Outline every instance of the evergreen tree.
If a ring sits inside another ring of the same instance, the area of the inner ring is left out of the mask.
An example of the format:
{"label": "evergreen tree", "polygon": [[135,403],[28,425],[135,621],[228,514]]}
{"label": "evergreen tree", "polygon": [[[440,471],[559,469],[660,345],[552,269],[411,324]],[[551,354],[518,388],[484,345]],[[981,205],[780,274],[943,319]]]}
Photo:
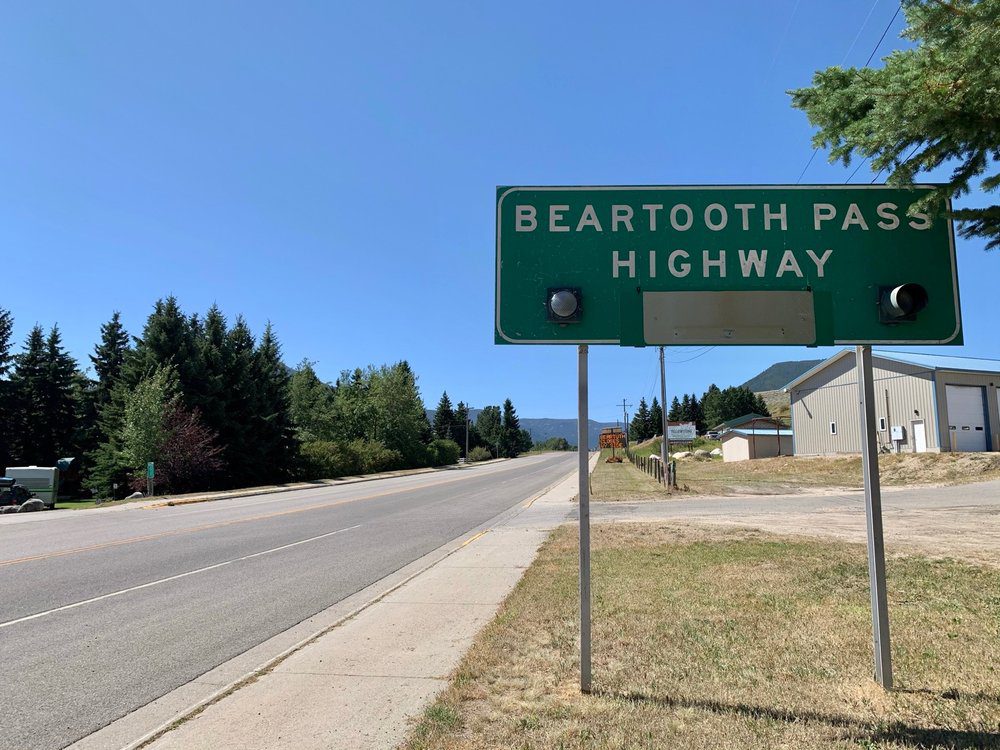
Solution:
{"label": "evergreen tree", "polygon": [[711,393],[707,392],[704,398],[705,407],[705,420],[709,428],[715,428],[721,423],[753,413],[768,416],[769,412],[762,398],[745,387],[731,387]]}
{"label": "evergreen tree", "polygon": [[12,340],[13,326],[13,317],[9,311],[0,307],[0,473],[10,464],[12,444],[14,439],[15,417],[12,388],[7,378],[13,359],[10,352]]}
{"label": "evergreen tree", "polygon": [[696,425],[696,432],[701,433],[705,431],[705,419],[702,405],[695,393],[692,393],[689,400],[688,411],[685,417],[685,421],[692,422]]}
{"label": "evergreen tree", "polygon": [[90,358],[97,376],[96,395],[96,407],[99,411],[111,400],[111,393],[121,378],[127,357],[130,351],[128,334],[121,323],[119,311],[115,311],[109,321],[100,327],[101,339]]}
{"label": "evergreen tree", "polygon": [[520,422],[510,398],[504,400],[502,415],[502,424],[500,438],[500,450],[502,456],[510,458],[516,457],[519,453],[531,448],[525,448],[525,441],[521,431]]}
{"label": "evergreen tree", "polygon": [[663,429],[663,419],[662,408],[658,401],[657,397],[654,396],[650,410],[648,423],[649,425],[649,438],[658,435],[662,435]]}
{"label": "evergreen tree", "polygon": [[12,460],[27,464],[53,465],[58,458],[69,455],[73,452],[76,406],[73,397],[73,388],[76,363],[62,348],[58,327],[54,326],[46,339],[40,326],[36,325],[29,334],[23,354],[18,355],[12,379],[15,408]]}
{"label": "evergreen tree", "polygon": [[708,429],[713,429],[725,420],[722,416],[723,411],[721,408],[721,392],[717,385],[713,383],[708,388],[702,396],[701,402],[703,417]]}
{"label": "evergreen tree", "polygon": [[208,310],[203,322],[195,327],[198,332],[195,342],[201,373],[190,401],[195,402],[200,413],[200,419],[208,429],[218,435],[224,429],[230,406],[230,395],[227,390],[228,364],[228,325],[226,319],[216,304]]}
{"label": "evergreen tree", "polygon": [[[77,371],[73,373],[72,384],[72,398],[74,405],[74,424],[71,455],[83,457],[94,451],[102,438],[99,432],[99,382],[89,378],[83,373]],[[86,461],[84,457],[84,469],[86,469]]]}
{"label": "evergreen tree", "polygon": [[[932,209],[948,198],[968,194],[972,181],[990,170],[994,171],[981,181],[982,190],[990,193],[1000,187],[1000,172],[995,171],[1000,157],[997,93],[1000,88],[1000,4],[994,0],[904,0],[902,5],[908,24],[902,35],[915,45],[908,49],[893,51],[878,68],[853,68],[831,67],[814,74],[813,87],[791,91],[792,106],[804,111],[812,124],[819,128],[812,141],[815,148],[829,148],[829,161],[849,164],[852,158],[869,158],[872,171],[888,171],[890,184],[912,185],[917,175],[947,165],[953,169],[949,180],[934,191],[919,208]],[[960,209],[949,214],[962,222],[962,236],[987,238],[987,249],[1000,248],[1000,204]]]}
{"label": "evergreen tree", "polygon": [[335,390],[329,385],[321,381],[316,373],[312,362],[304,359],[292,373],[289,387],[291,416],[300,441],[332,441],[336,439],[334,406]]}
{"label": "evergreen tree", "polygon": [[499,406],[487,406],[479,413],[476,423],[476,430],[482,438],[494,457],[500,457],[502,448],[501,443],[503,435],[503,425],[501,411]]}
{"label": "evergreen tree", "polygon": [[13,362],[13,358],[11,354],[11,350],[13,327],[13,317],[11,313],[3,308],[0,308],[0,379],[6,378]]}
{"label": "evergreen tree", "polygon": [[453,431],[460,446],[462,456],[466,458],[466,443],[470,451],[474,448],[482,444],[482,442],[475,428],[469,417],[469,408],[464,402],[460,401],[457,405],[455,411],[455,424],[458,432]]}
{"label": "evergreen tree", "polygon": [[224,380],[229,408],[219,434],[219,441],[223,448],[223,458],[228,483],[234,486],[250,486],[267,470],[259,465],[263,457],[260,443],[253,431],[256,426],[256,410],[258,401],[255,357],[256,341],[242,316],[238,316],[235,323],[226,335]]}
{"label": "evergreen tree", "polygon": [[284,481],[291,478],[298,451],[298,447],[290,411],[290,373],[281,358],[280,345],[274,333],[272,325],[268,322],[252,360],[252,371],[255,382],[254,440],[256,444],[254,452],[262,460],[253,476],[256,481],[265,482]]}
{"label": "evergreen tree", "polygon": [[649,426],[649,408],[643,396],[635,413],[629,427],[629,439],[635,442],[641,442],[650,437]]}
{"label": "evergreen tree", "polygon": [[684,422],[688,421],[689,416],[691,409],[690,398],[690,394],[683,394],[680,406],[680,421]]}
{"label": "evergreen tree", "polygon": [[532,450],[534,443],[533,439],[530,433],[527,429],[521,428],[519,436],[519,452],[523,453]]}
{"label": "evergreen tree", "polygon": [[668,421],[675,422],[681,421],[682,413],[681,408],[681,404],[678,397],[674,396],[668,413]]}
{"label": "evergreen tree", "polygon": [[132,355],[128,357],[125,369],[125,379],[134,385],[160,367],[172,365],[177,375],[181,396],[190,408],[203,408],[206,398],[202,390],[204,383],[204,372],[198,342],[201,332],[201,325],[196,317],[189,319],[181,310],[175,297],[171,296],[163,300],[158,300],[144,327],[142,337],[137,340]]}
{"label": "evergreen tree", "polygon": [[440,439],[455,439],[455,434],[453,434],[453,428],[456,421],[456,416],[449,397],[446,391],[442,394],[435,412],[432,427],[434,435]]}

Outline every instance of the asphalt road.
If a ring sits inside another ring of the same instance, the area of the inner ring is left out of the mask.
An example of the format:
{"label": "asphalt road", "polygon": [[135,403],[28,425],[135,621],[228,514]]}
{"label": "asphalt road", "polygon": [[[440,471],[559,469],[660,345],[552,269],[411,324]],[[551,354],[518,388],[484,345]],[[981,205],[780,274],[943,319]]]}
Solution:
{"label": "asphalt road", "polygon": [[0,523],[0,749],[62,748],[343,599],[542,490],[574,469],[576,454],[549,454],[479,467],[185,506],[66,513],[32,522]]}

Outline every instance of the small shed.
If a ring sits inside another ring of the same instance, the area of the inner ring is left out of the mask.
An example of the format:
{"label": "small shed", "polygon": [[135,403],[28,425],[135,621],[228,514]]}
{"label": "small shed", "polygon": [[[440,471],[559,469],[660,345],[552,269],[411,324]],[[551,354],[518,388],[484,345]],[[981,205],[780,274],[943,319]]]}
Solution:
{"label": "small shed", "polygon": [[761,428],[747,429],[729,429],[721,436],[723,457],[724,462],[739,461],[783,455],[793,455],[792,430],[784,428],[770,429]]}

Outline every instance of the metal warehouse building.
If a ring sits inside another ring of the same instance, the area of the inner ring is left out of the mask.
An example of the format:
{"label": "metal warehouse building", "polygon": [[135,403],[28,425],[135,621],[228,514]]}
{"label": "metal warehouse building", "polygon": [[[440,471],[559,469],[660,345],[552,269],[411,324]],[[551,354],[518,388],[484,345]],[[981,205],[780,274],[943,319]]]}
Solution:
{"label": "metal warehouse building", "polygon": [[[881,448],[899,452],[1000,451],[1000,361],[959,357],[916,354],[874,350],[873,356],[877,433]],[[857,374],[854,349],[839,352],[784,387],[790,395],[794,455],[817,455],[860,452],[860,437]]]}

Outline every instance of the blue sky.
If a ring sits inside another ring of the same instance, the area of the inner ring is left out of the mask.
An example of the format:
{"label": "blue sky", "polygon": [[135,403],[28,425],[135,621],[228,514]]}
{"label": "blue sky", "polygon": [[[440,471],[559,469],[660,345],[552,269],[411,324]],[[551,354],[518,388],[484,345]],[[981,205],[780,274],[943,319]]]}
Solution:
{"label": "blue sky", "polygon": [[[138,333],[156,298],[174,293],[187,311],[203,311],[217,302],[231,318],[241,311],[257,333],[272,320],[290,364],[310,357],[323,377],[333,380],[341,369],[407,358],[418,374],[426,403],[433,407],[442,390],[477,407],[511,397],[523,417],[575,416],[575,348],[493,345],[495,186],[522,184],[698,184],[795,183],[812,152],[809,124],[784,92],[809,83],[814,70],[833,64],[863,65],[896,10],[892,0],[770,1],[765,3],[544,3],[124,2],[8,4],[0,14],[5,38],[0,50],[3,134],[0,138],[0,240],[4,277],[0,305],[14,312],[19,343],[33,324],[59,324],[70,352],[85,361],[105,320],[118,308],[129,330]],[[833,350],[796,348],[667,349],[669,393],[701,391],[710,383],[739,384],[776,360],[823,357]],[[1000,274],[1000,253],[984,254],[982,241],[958,241],[966,345],[945,353],[999,358],[994,285]],[[623,396],[632,404],[656,390],[656,349],[591,348],[591,416],[613,421]],[[805,183],[844,183],[853,170],[827,164],[820,154],[803,177]],[[900,14],[875,57],[902,46]],[[852,181],[868,183],[874,175],[864,166]],[[980,205],[987,199],[972,194],[959,205]]]}

